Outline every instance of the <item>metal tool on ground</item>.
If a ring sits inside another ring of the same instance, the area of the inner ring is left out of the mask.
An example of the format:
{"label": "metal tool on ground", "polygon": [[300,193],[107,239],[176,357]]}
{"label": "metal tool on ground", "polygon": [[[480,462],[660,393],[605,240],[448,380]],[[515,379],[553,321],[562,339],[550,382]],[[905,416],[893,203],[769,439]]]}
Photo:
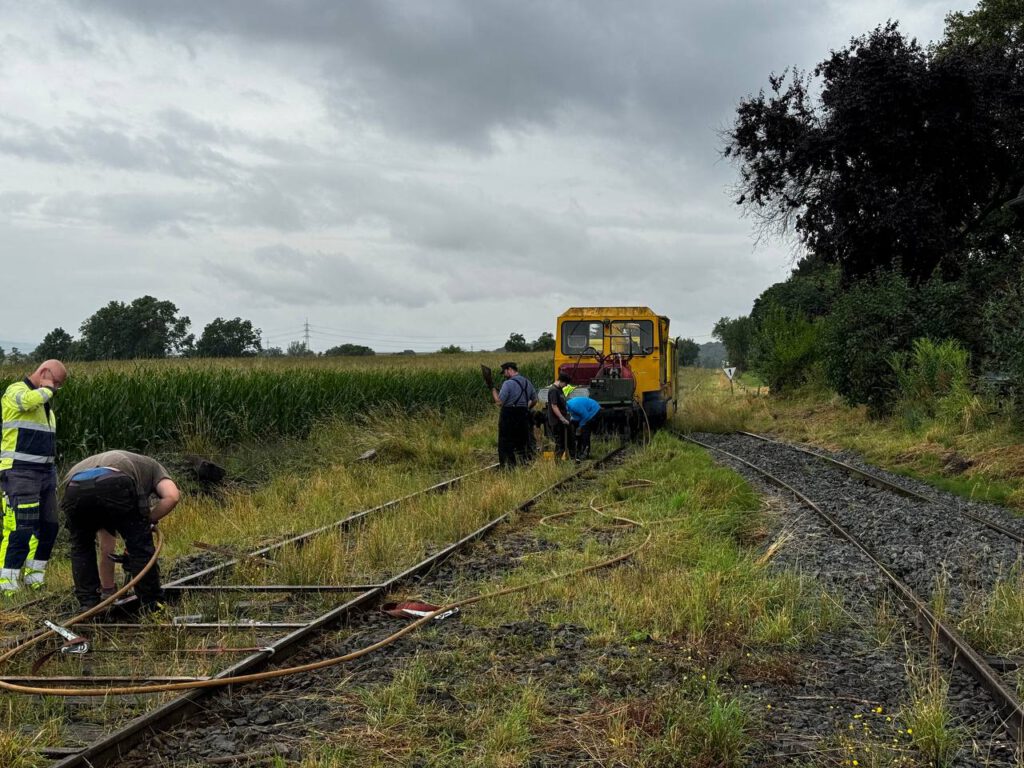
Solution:
{"label": "metal tool on ground", "polygon": [[88,652],[90,647],[88,639],[80,635],[65,627],[56,624],[48,620],[44,620],[43,624],[66,640],[65,644],[60,649],[60,653],[77,654],[83,654]]}
{"label": "metal tool on ground", "polygon": [[82,655],[89,652],[90,646],[88,639],[79,635],[70,629],[56,624],[48,620],[44,620],[43,624],[52,631],[63,638],[65,642],[60,648],[49,651],[38,657],[32,664],[31,673],[36,674],[48,660],[58,653],[65,654]]}

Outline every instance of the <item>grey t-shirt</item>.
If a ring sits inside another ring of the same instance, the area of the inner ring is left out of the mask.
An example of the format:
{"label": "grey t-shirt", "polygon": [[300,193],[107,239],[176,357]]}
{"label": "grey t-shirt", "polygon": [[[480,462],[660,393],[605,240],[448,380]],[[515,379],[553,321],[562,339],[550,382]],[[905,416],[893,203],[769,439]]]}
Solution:
{"label": "grey t-shirt", "polygon": [[527,408],[537,397],[536,391],[532,383],[523,374],[518,374],[505,380],[501,387],[498,397],[504,407],[520,407]]}
{"label": "grey t-shirt", "polygon": [[108,467],[119,470],[133,478],[140,496],[147,496],[155,492],[157,484],[164,479],[170,479],[170,475],[160,463],[150,457],[122,450],[113,450],[91,456],[74,465],[67,473],[63,481],[65,486],[72,476],[84,470],[102,467]]}

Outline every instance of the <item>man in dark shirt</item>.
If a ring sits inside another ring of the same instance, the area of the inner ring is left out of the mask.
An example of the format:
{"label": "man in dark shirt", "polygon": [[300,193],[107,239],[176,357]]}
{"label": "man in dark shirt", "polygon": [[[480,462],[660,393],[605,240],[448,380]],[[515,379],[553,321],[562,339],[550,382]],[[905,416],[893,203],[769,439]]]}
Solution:
{"label": "man in dark shirt", "polygon": [[555,457],[560,459],[564,457],[566,450],[570,447],[569,438],[571,434],[569,429],[570,421],[566,405],[566,400],[563,388],[571,383],[569,375],[562,372],[556,379],[548,390],[547,401],[547,423],[555,444]]}
{"label": "man in dark shirt", "polygon": [[[101,586],[96,557],[96,538],[99,531],[120,534],[125,541],[127,558],[126,571],[133,575],[141,572],[154,554],[152,527],[176,506],[180,498],[179,490],[163,466],[150,457],[125,451],[109,451],[86,458],[71,468],[65,478],[65,489],[61,504],[70,536],[72,573],[75,594],[84,610],[100,603]],[[158,565],[154,566],[136,586],[136,594],[142,609],[155,605],[162,596]],[[150,508],[150,495],[157,496],[157,503]]]}
{"label": "man in dark shirt", "polygon": [[507,361],[500,366],[505,379],[500,390],[492,388],[494,402],[501,407],[498,428],[498,446],[499,462],[502,468],[511,468],[520,463],[525,463],[530,457],[530,433],[532,429],[530,410],[537,401],[537,394],[533,384],[526,377],[519,373],[517,363]]}

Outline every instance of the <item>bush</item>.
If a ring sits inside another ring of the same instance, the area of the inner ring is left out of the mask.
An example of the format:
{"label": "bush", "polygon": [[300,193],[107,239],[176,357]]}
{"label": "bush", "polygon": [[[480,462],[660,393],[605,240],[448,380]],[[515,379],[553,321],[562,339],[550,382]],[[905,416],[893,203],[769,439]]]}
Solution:
{"label": "bush", "polygon": [[826,382],[851,404],[866,404],[873,416],[891,412],[899,397],[899,384],[892,364],[893,354],[910,351],[915,338],[964,340],[975,329],[977,312],[973,311],[966,284],[933,279],[918,286],[911,285],[905,277],[895,273],[879,273],[869,279],[856,282],[838,298],[823,328],[821,350]]}
{"label": "bush", "polygon": [[919,428],[925,421],[937,419],[948,428],[963,432],[975,425],[983,410],[979,399],[970,389],[969,354],[958,341],[950,340],[935,342],[925,337],[914,340],[911,352],[894,353],[890,361],[897,380],[900,413],[911,428]]}
{"label": "bush", "polygon": [[798,387],[808,379],[813,366],[818,361],[819,326],[806,318],[802,313],[775,306],[768,309],[764,314],[754,337],[752,358],[753,366],[764,379],[773,393],[779,393]]}

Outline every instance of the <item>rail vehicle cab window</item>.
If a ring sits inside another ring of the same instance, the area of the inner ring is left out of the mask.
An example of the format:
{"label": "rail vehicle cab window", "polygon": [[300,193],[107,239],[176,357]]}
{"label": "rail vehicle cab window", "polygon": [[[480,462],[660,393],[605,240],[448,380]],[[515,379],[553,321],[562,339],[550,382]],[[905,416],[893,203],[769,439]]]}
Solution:
{"label": "rail vehicle cab window", "polygon": [[618,320],[612,322],[610,331],[611,339],[611,353],[616,354],[648,355],[655,350],[653,322],[648,320]]}
{"label": "rail vehicle cab window", "polygon": [[583,321],[570,321],[562,322],[561,346],[563,354],[570,355],[593,354],[603,352],[603,326],[601,322]]}

